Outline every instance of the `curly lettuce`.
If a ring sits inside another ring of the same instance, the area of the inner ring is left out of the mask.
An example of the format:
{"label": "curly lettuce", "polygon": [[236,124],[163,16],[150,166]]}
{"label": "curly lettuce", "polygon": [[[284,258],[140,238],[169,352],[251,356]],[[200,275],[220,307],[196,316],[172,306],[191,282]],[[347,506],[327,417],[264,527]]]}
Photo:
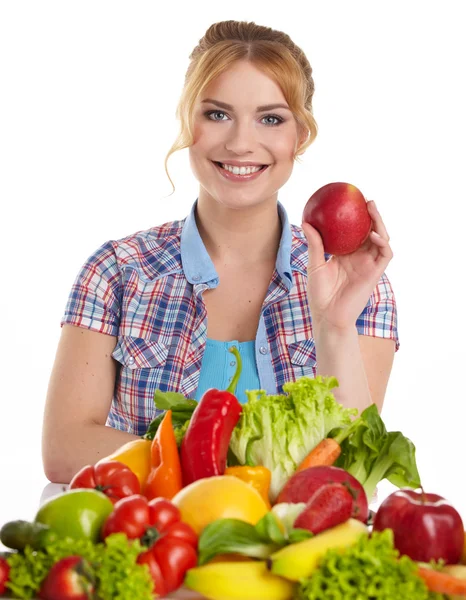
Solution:
{"label": "curly lettuce", "polygon": [[387,529],[381,532],[373,532],[370,537],[362,536],[356,544],[344,550],[328,550],[318,568],[311,577],[301,581],[296,596],[298,600],[373,600],[393,600],[397,599],[426,600],[432,598],[424,582],[417,573],[417,564],[406,556],[399,556],[399,552],[394,547],[392,530]]}
{"label": "curly lettuce", "polygon": [[358,410],[345,408],[337,402],[331,390],[339,385],[336,378],[318,376],[314,379],[305,377],[283,385],[284,395],[267,395],[264,390],[246,391],[247,401],[243,406],[242,414],[230,440],[230,452],[239,464],[256,465],[263,465],[271,471],[270,499],[274,500],[286,482],[309,452],[334,429],[343,427],[351,424],[353,416],[357,415]]}
{"label": "curly lettuce", "polygon": [[56,540],[50,543],[42,550],[35,551],[27,546],[24,552],[14,553],[8,556],[7,561],[10,567],[9,580],[6,585],[16,598],[28,600],[36,597],[43,581],[54,563],[67,556],[78,555],[90,562],[96,581],[96,592],[98,600],[126,600],[131,597],[140,600],[153,600],[153,582],[146,565],[140,565],[136,563],[139,553],[143,550],[138,540],[129,541],[123,533],[116,533],[107,537],[104,543],[93,544],[90,540],[73,540],[69,538]]}

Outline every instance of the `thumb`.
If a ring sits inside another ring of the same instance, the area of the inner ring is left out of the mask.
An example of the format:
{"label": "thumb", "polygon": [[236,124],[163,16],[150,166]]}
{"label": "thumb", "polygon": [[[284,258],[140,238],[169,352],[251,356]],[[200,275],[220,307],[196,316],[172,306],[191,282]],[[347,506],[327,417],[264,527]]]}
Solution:
{"label": "thumb", "polygon": [[318,230],[305,221],[301,225],[307,240],[309,248],[309,260],[308,267],[311,271],[321,266],[326,262],[322,238]]}

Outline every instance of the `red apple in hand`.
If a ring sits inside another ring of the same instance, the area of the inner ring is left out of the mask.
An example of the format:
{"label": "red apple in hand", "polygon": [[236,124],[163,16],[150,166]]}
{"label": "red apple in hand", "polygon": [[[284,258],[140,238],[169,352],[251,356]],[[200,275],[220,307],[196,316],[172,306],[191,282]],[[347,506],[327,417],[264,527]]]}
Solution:
{"label": "red apple in hand", "polygon": [[357,187],[349,183],[337,182],[325,185],[317,190],[308,200],[303,210],[303,221],[310,224],[319,231],[323,241],[324,251],[330,254],[337,255],[348,254],[357,250],[367,238],[370,232],[372,221],[367,209],[367,204],[363,195]]}
{"label": "red apple in hand", "polygon": [[409,489],[401,489],[392,493],[382,502],[374,518],[373,529],[379,531],[389,528],[394,531],[394,544],[401,554],[407,555],[415,561],[426,562],[443,559],[447,564],[455,564],[459,562],[462,553],[464,542],[464,528],[461,516],[453,506],[444,498],[436,494],[420,492]]}

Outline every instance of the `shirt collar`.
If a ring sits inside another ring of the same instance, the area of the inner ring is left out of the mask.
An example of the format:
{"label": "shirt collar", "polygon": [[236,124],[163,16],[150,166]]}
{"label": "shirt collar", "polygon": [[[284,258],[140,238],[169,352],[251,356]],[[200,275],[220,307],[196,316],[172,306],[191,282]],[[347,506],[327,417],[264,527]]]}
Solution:
{"label": "shirt collar", "polygon": [[[206,283],[218,280],[218,274],[200,236],[196,223],[195,214],[197,203],[197,199],[184,223],[181,235],[181,259],[185,276],[189,283],[193,284]],[[292,242],[291,229],[287,214],[282,204],[278,201],[278,210],[282,225],[282,232],[277,257],[276,268],[280,278],[284,281],[287,288],[291,289],[292,280],[291,265],[291,248]]]}
{"label": "shirt collar", "polygon": [[185,221],[181,234],[181,259],[184,273],[189,283],[193,284],[206,283],[214,280],[218,280],[218,274],[200,236],[197,226],[195,216],[195,212],[197,204],[197,199],[192,207],[191,211]]}

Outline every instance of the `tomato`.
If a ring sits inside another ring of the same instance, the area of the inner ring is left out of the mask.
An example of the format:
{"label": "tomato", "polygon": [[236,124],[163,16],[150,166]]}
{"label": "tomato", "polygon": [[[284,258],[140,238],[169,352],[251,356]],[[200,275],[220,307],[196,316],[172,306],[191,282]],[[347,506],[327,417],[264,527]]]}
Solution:
{"label": "tomato", "polygon": [[[193,546],[182,540],[167,535],[160,538],[149,550],[138,557],[138,563],[149,561],[149,565],[156,563],[162,575],[165,589],[165,594],[172,592],[182,585],[186,571],[191,568],[197,566],[197,553]],[[159,588],[156,587],[156,592],[160,594]],[[146,559],[143,555],[152,555]]]}
{"label": "tomato", "polygon": [[180,511],[170,500],[163,498],[156,498],[150,501],[144,496],[138,494],[120,500],[115,504],[113,512],[109,515],[102,529],[102,539],[114,533],[122,532],[130,539],[139,539],[147,549],[138,556],[138,563],[148,565],[154,584],[155,591],[159,596],[163,596],[175,590],[182,584],[186,571],[197,565],[197,552],[198,536],[190,526],[182,521]]}
{"label": "tomato", "polygon": [[95,489],[104,493],[114,504],[122,498],[141,493],[139,480],[135,473],[128,467],[119,461],[108,461],[92,465],[87,465],[77,472],[71,481],[69,487],[71,489],[86,488]]}
{"label": "tomato", "polygon": [[[144,496],[137,494],[120,500],[116,503],[113,511],[108,517],[102,530],[103,539],[113,533],[122,532],[130,539],[143,538],[153,538],[152,542],[169,526],[179,521],[181,517],[180,512],[170,501],[162,498],[157,498],[150,501]],[[147,543],[151,540],[141,539],[142,543]]]}
{"label": "tomato", "polygon": [[9,579],[10,566],[4,558],[0,557],[0,594],[4,594],[7,590],[6,585]]}

